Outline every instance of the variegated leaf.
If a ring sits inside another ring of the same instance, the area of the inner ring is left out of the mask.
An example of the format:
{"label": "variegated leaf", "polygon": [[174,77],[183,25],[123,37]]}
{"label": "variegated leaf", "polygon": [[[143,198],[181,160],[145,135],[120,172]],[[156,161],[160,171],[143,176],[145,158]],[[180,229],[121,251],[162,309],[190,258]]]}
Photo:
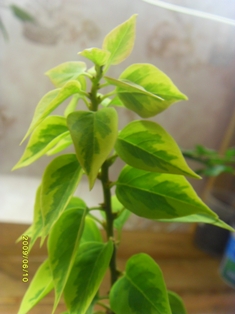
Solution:
{"label": "variegated leaf", "polygon": [[16,165],[14,166],[13,170],[16,169],[27,166],[31,164],[45,154],[54,146],[61,140],[66,137],[69,133],[66,122],[66,118],[59,116],[49,116],[34,130],[31,136],[23,155]]}
{"label": "variegated leaf", "polygon": [[44,227],[43,232],[43,238],[48,234],[50,229],[53,224],[58,218],[61,213],[66,207],[74,193],[81,178],[82,174],[82,168],[78,162],[75,154],[66,154],[68,155],[63,155],[56,158],[49,164],[44,173],[42,182],[41,191],[41,207],[43,218]]}
{"label": "variegated leaf", "polygon": [[48,252],[50,265],[52,272],[53,279],[55,290],[55,300],[53,310],[53,314],[55,311],[57,306],[63,292],[73,266],[78,249],[84,226],[84,222],[86,213],[86,205],[84,209],[79,209],[75,208],[64,211],[59,218],[55,223],[50,233],[48,241]]}
{"label": "variegated leaf", "polygon": [[95,242],[88,242],[81,245],[77,254],[75,262],[73,267],[68,281],[64,291],[64,298],[70,314],[85,314],[97,292],[103,279],[110,262],[113,250],[113,244],[111,241],[106,244]]}
{"label": "variegated leaf", "polygon": [[18,314],[25,314],[27,313],[42,299],[53,289],[53,282],[50,268],[48,259],[47,260],[43,262],[43,263],[38,269],[31,282],[24,296],[19,309]]}
{"label": "variegated leaf", "polygon": [[119,134],[115,145],[115,149],[119,156],[129,165],[136,168],[148,171],[164,173],[168,173],[186,175],[197,178],[201,178],[190,169],[186,163],[182,154],[178,146],[172,137],[158,124],[152,121],[140,120],[138,121],[134,121],[128,124]]}
{"label": "variegated leaf", "polygon": [[83,62],[76,62],[72,61],[74,62],[66,62],[59,65],[53,68],[45,73],[56,87],[61,87],[69,81],[78,79],[81,74],[83,74],[86,70],[86,64]]}
{"label": "variegated leaf", "polygon": [[41,99],[36,108],[35,111],[32,121],[28,130],[26,134],[21,143],[25,140],[38,125],[54,110],[66,99],[72,95],[75,94],[79,93],[81,89],[81,84],[77,81],[68,81],[62,88],[54,90],[49,92]]}
{"label": "variegated leaf", "polygon": [[214,224],[215,220],[222,227],[224,227],[224,223],[220,223],[218,216],[201,200],[188,182],[183,176],[177,175],[153,173],[126,166],[121,172],[117,182],[116,194],[120,202],[128,209],[139,216],[155,220],[163,219],[170,221],[179,218],[187,217],[191,215],[201,215],[202,219],[206,216],[210,223]]}
{"label": "variegated leaf", "polygon": [[89,179],[90,189],[92,188],[96,179],[99,169],[112,150],[117,137],[118,127],[117,113],[114,108],[104,108],[95,112],[79,111],[72,113],[68,116],[67,121],[68,125],[75,148],[78,160],[87,175]]}
{"label": "variegated leaf", "polygon": [[172,314],[169,303],[166,287],[162,273],[159,267],[151,257],[145,254],[138,254],[131,257],[126,264],[126,271],[123,277],[121,278],[111,287],[110,298],[111,309],[117,314],[140,314],[144,313],[159,314]]}
{"label": "variegated leaf", "polygon": [[88,48],[90,49],[86,49],[78,53],[78,54],[83,56],[90,60],[94,63],[99,66],[102,66],[106,64],[110,57],[111,53],[108,51],[103,49],[95,48]]}
{"label": "variegated leaf", "polygon": [[108,34],[106,36],[104,39],[102,49],[107,50],[111,53],[110,57],[108,61],[109,64],[118,64],[124,60],[129,56],[132,51],[134,45],[135,37],[136,14],[129,19],[115,28]]}

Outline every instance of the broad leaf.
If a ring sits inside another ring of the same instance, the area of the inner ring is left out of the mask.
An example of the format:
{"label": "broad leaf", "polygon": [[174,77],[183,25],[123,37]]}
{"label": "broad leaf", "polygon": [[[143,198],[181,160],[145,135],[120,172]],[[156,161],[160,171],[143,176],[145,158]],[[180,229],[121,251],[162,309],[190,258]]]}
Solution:
{"label": "broad leaf", "polygon": [[53,68],[45,73],[50,79],[53,84],[57,87],[61,87],[68,82],[72,80],[77,80],[81,74],[83,74],[86,70],[86,64],[83,62],[65,62]]}
{"label": "broad leaf", "polygon": [[81,240],[81,243],[86,242],[103,242],[102,238],[101,233],[94,220],[90,216],[86,216],[85,220],[85,224]]}
{"label": "broad leaf", "polygon": [[180,150],[173,138],[157,123],[150,121],[142,120],[144,121],[134,121],[130,123],[119,133],[117,141],[115,145],[115,149],[119,156],[128,164],[136,168],[154,172],[168,173],[186,175],[198,178],[201,178],[191,170],[186,163]]}
{"label": "broad leaf", "polygon": [[[117,86],[116,90],[119,98],[127,108],[135,112],[140,116],[144,118],[152,117],[168,108],[172,104],[181,100],[187,100],[186,96],[180,92],[170,79],[164,73],[154,66],[150,64],[134,64],[130,66],[123,72],[118,80],[111,82],[109,77],[107,81]],[[133,89],[135,85],[136,84],[137,92],[131,91],[131,87]],[[140,93],[142,87],[143,91]]]}
{"label": "broad leaf", "polygon": [[27,290],[23,298],[18,314],[26,314],[31,309],[42,299],[53,289],[53,282],[50,268],[48,259],[47,260],[43,262],[43,263],[38,269]]}
{"label": "broad leaf", "polygon": [[56,158],[48,165],[44,173],[42,182],[41,193],[41,207],[43,218],[44,226],[43,235],[44,237],[48,234],[50,229],[53,224],[57,219],[61,213],[66,207],[75,191],[80,180],[82,175],[82,171],[81,167],[78,162],[75,154],[66,154],[68,155],[63,155]]}
{"label": "broad leaf", "polygon": [[53,227],[49,236],[48,243],[48,252],[50,265],[52,272],[53,279],[55,290],[55,300],[53,310],[53,314],[60,299],[74,263],[75,259],[78,249],[83,230],[85,217],[86,213],[86,208],[82,210],[74,209],[66,210],[55,223]]}
{"label": "broad leaf", "polygon": [[118,123],[116,110],[112,108],[104,108],[96,112],[78,111],[70,114],[67,119],[68,125],[75,148],[78,160],[87,175],[89,179],[90,189],[92,188],[96,179],[99,170],[101,166],[106,159],[113,148],[116,140]]}
{"label": "broad leaf", "polygon": [[60,140],[57,144],[46,153],[49,157],[50,156],[54,154],[56,154],[62,151],[71,145],[72,145],[73,142],[72,141],[70,133],[61,139]]}
{"label": "broad leaf", "polygon": [[125,275],[116,282],[111,289],[110,298],[111,309],[117,314],[141,314],[145,313],[158,314],[171,314],[171,311],[164,279],[161,271],[159,267],[151,257],[145,254],[138,254],[131,257],[127,262]]}
{"label": "broad leaf", "polygon": [[85,314],[97,292],[99,288],[110,262],[113,250],[113,244],[111,241],[106,244],[99,243],[95,242],[94,243],[90,242],[82,244],[79,249],[77,256],[68,281],[64,291],[64,298],[70,314]]}
{"label": "broad leaf", "polygon": [[81,210],[85,210],[87,207],[86,203],[80,198],[79,197],[75,197],[73,196],[70,200],[68,204],[65,209],[65,210],[76,209]]}
{"label": "broad leaf", "polygon": [[54,146],[61,140],[69,134],[65,118],[60,116],[49,116],[35,129],[31,136],[23,155],[16,165],[14,166],[13,170],[16,169],[27,166],[31,164],[45,154]]}
{"label": "broad leaf", "polygon": [[43,120],[67,98],[74,94],[78,94],[81,89],[81,84],[77,81],[70,81],[64,85],[61,89],[57,89],[49,92],[41,99],[37,106],[35,110],[34,116],[30,126],[26,134],[21,143],[26,139],[29,135]]}
{"label": "broad leaf", "polygon": [[132,51],[134,44],[135,38],[135,34],[136,16],[138,15],[133,15],[132,17],[112,30],[109,34],[108,33],[104,39],[102,49],[110,51],[111,54],[109,60],[109,64],[118,64],[124,60],[129,56]]}
{"label": "broad leaf", "polygon": [[101,104],[104,108],[105,107],[111,106],[124,107],[124,106],[118,97],[117,96],[112,99],[108,98],[106,98],[101,102]]}
{"label": "broad leaf", "polygon": [[213,220],[217,220],[218,216],[210,210],[208,206],[202,202],[186,179],[182,176],[167,174],[160,174],[136,169],[129,166],[126,166],[121,172],[117,182],[116,194],[120,202],[128,209],[137,215],[143,217],[156,220],[161,219],[167,219],[169,220],[194,214],[209,216]]}
{"label": "broad leaf", "polygon": [[103,49],[95,48],[89,48],[91,49],[86,49],[78,53],[79,54],[85,57],[90,60],[94,63],[99,66],[102,66],[106,64],[110,57],[111,53],[108,51]]}
{"label": "broad leaf", "polygon": [[181,298],[175,293],[171,291],[168,291],[168,296],[171,309],[172,313],[173,314],[187,314],[187,312],[185,308],[184,304]]}
{"label": "broad leaf", "polygon": [[41,196],[41,185],[40,185],[37,190],[34,207],[34,212],[33,223],[31,227],[31,238],[29,246],[29,249],[30,251],[36,241],[41,235],[43,227],[43,221],[41,209],[41,204],[40,200]]}

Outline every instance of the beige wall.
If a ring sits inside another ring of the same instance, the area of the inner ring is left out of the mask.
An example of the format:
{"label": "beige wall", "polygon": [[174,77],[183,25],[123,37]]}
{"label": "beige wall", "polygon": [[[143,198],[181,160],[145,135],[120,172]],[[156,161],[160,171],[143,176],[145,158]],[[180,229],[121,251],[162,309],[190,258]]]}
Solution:
{"label": "beige wall", "polygon": [[[1,11],[1,15],[10,37],[9,43],[0,38],[0,147],[1,152],[0,161],[0,173],[7,175],[22,153],[23,148],[18,145],[27,129],[38,101],[46,92],[53,88],[49,81],[42,73],[62,62],[70,60],[79,60],[77,52],[93,46],[101,47],[104,36],[114,27],[128,18],[134,13],[138,13],[136,45],[132,54],[120,67],[114,67],[109,74],[118,76],[125,67],[132,63],[141,62],[147,62],[152,63],[167,73],[181,90],[189,97],[189,101],[176,104],[154,119],[169,131],[181,146],[185,148],[191,148],[196,144],[200,143],[213,148],[218,148],[222,140],[225,129],[234,106],[235,95],[234,91],[235,71],[235,27],[184,15],[159,8],[138,0],[69,0],[63,1],[41,0],[13,1],[22,5],[39,18],[39,26],[23,25],[7,11]],[[216,14],[235,19],[235,1],[223,0],[206,0],[190,1],[172,1],[173,2]],[[28,168],[19,170],[16,175],[24,175],[39,176],[47,163],[48,159],[44,158]],[[134,118],[138,118],[134,113],[122,110],[121,127]],[[202,182],[194,184],[199,192],[202,187]]]}

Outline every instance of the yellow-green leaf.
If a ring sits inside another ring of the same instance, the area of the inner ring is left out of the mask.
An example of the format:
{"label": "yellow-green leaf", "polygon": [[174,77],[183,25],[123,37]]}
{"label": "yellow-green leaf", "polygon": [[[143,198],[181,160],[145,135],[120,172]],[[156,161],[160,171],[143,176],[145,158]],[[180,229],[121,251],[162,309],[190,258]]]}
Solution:
{"label": "yellow-green leaf", "polygon": [[118,122],[116,110],[112,108],[104,108],[96,112],[78,111],[70,114],[67,119],[68,127],[69,128],[79,162],[87,175],[89,179],[90,189],[92,188],[96,179],[99,170],[101,166],[106,159],[113,148],[116,140],[118,129]]}
{"label": "yellow-green leaf", "polygon": [[46,153],[49,157],[50,156],[54,154],[56,154],[62,151],[68,147],[73,143],[71,138],[70,133],[61,139],[60,140],[57,144]]}
{"label": "yellow-green leaf", "polygon": [[36,127],[55,109],[66,99],[72,95],[77,93],[81,90],[81,86],[79,82],[77,81],[70,81],[64,85],[61,89],[57,89],[49,92],[41,99],[36,108],[34,114],[33,119],[27,132],[25,136],[22,141],[23,142]]}
{"label": "yellow-green leaf", "polygon": [[104,277],[104,276],[109,265],[113,250],[113,244],[110,240],[107,244],[97,243],[99,242],[88,242],[81,245],[76,256],[76,259],[73,267],[68,281],[64,291],[64,296],[66,304],[70,314],[85,314],[96,294]]}
{"label": "yellow-green leaf", "polygon": [[121,75],[118,81],[110,78],[106,78],[110,84],[117,86],[116,90],[119,97],[125,107],[135,112],[140,116],[144,118],[152,117],[168,108],[172,104],[181,100],[187,100],[187,97],[181,93],[167,75],[151,64],[133,64],[126,69]]}
{"label": "yellow-green leaf", "polygon": [[78,162],[75,154],[66,154],[68,155],[63,155],[56,158],[48,165],[44,173],[42,182],[41,191],[41,207],[44,227],[43,232],[43,237],[45,238],[54,222],[55,222],[66,207],[74,193],[81,178],[82,174],[82,168]]}
{"label": "yellow-green leaf", "polygon": [[53,68],[45,73],[50,79],[53,84],[57,87],[61,87],[69,81],[78,79],[80,75],[84,73],[86,70],[86,64],[83,62],[65,62]]}
{"label": "yellow-green leaf", "polygon": [[29,165],[38,159],[45,154],[54,146],[61,140],[69,134],[65,118],[60,116],[49,116],[34,130],[31,136],[23,155],[16,165],[14,166],[13,170],[19,168],[24,167]]}
{"label": "yellow-green leaf", "polygon": [[53,282],[50,268],[48,259],[47,260],[43,262],[43,263],[38,269],[31,282],[24,296],[19,309],[18,314],[25,314],[27,313],[42,299],[53,289]]}
{"label": "yellow-green leaf", "polygon": [[48,252],[50,265],[52,273],[55,290],[55,300],[53,309],[53,313],[55,311],[64,289],[68,279],[75,260],[76,255],[79,247],[80,239],[81,238],[84,225],[84,221],[86,213],[86,205],[84,209],[79,209],[75,208],[64,211],[54,225],[49,236],[48,243]]}
{"label": "yellow-green leaf", "polygon": [[102,238],[101,233],[94,220],[91,216],[86,216],[85,220],[85,224],[81,240],[81,243],[86,242],[103,242]]}
{"label": "yellow-green leaf", "polygon": [[115,149],[120,158],[121,158],[129,165],[136,168],[148,171],[164,173],[168,173],[186,175],[197,178],[201,178],[189,168],[178,146],[172,137],[158,124],[152,121],[140,120],[138,121],[134,121],[128,124],[119,134],[115,145]]}
{"label": "yellow-green leaf", "polygon": [[106,36],[104,39],[102,49],[107,50],[111,53],[108,63],[111,64],[118,64],[124,60],[129,56],[132,51],[134,45],[135,37],[135,31],[136,19],[137,15],[135,14],[129,19],[115,28],[108,34]]}
{"label": "yellow-green leaf", "polygon": [[218,216],[213,212],[209,208],[198,196],[186,179],[182,175],[162,174],[149,172],[126,166],[121,172],[117,182],[116,194],[120,202],[128,209],[139,216],[155,220],[164,219],[170,220],[195,214],[205,216],[211,219],[211,223],[218,220]]}
{"label": "yellow-green leaf", "polygon": [[126,271],[123,277],[122,277],[112,286],[110,294],[110,303],[112,311],[116,314],[148,314],[172,314],[169,303],[165,282],[160,268],[150,256],[142,253],[132,256],[128,261],[126,265]]}
{"label": "yellow-green leaf", "polygon": [[95,48],[88,48],[90,49],[86,49],[78,53],[79,54],[85,57],[90,60],[94,63],[99,66],[102,66],[106,64],[109,59],[109,58],[111,54],[109,51],[103,49]]}

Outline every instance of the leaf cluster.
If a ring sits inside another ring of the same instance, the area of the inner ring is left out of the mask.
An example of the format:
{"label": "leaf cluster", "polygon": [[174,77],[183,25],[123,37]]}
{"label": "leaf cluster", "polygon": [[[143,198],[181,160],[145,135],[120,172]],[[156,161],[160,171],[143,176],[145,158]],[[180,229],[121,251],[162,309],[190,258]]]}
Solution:
{"label": "leaf cluster", "polygon": [[[169,314],[186,313],[181,299],[174,293],[167,290],[161,270],[155,261],[149,256],[143,253],[132,256],[127,262],[124,272],[117,271],[116,254],[122,228],[131,214],[156,221],[171,222],[206,222],[231,230],[223,221],[202,202],[184,176],[199,178],[197,174],[190,169],[174,139],[158,124],[147,119],[155,116],[176,102],[188,99],[161,70],[150,64],[132,64],[117,78],[112,78],[106,74],[110,66],[119,64],[129,56],[134,46],[136,14],[129,19],[114,29],[105,37],[102,48],[92,48],[84,50],[78,54],[93,62],[94,66],[89,70],[83,61],[64,63],[50,70],[46,73],[56,88],[48,93],[38,102],[33,119],[24,139],[30,136],[26,149],[14,169],[28,166],[44,155],[53,155],[61,152],[70,145],[74,145],[74,153],[58,155],[45,169],[41,183],[36,193],[33,224],[26,233],[31,237],[30,250],[38,238],[47,242],[48,257],[37,271],[22,301],[18,314],[26,314],[48,293],[54,288],[55,298],[52,314],[56,310],[58,303],[63,295],[69,314],[92,314],[96,303],[103,307],[106,313],[126,314],[143,313]],[[90,190],[98,180],[102,185],[104,201],[96,207],[101,213],[101,220],[93,215],[92,211],[82,199],[73,196],[83,174],[88,177]],[[118,130],[118,115],[115,106],[127,108],[143,118],[128,123],[122,130]],[[115,182],[109,180],[109,168],[114,165],[118,157],[126,163]],[[111,287],[106,296],[99,296],[99,289],[108,268],[111,274]],[[64,116],[49,115],[68,98],[72,99],[65,110]],[[97,223],[104,228],[107,236],[105,241],[101,235]],[[100,91],[108,85],[114,89],[106,94]],[[77,109],[82,101],[88,110]],[[91,81],[91,88],[87,92],[87,81]],[[116,190],[113,196],[111,190],[114,185]]]}

